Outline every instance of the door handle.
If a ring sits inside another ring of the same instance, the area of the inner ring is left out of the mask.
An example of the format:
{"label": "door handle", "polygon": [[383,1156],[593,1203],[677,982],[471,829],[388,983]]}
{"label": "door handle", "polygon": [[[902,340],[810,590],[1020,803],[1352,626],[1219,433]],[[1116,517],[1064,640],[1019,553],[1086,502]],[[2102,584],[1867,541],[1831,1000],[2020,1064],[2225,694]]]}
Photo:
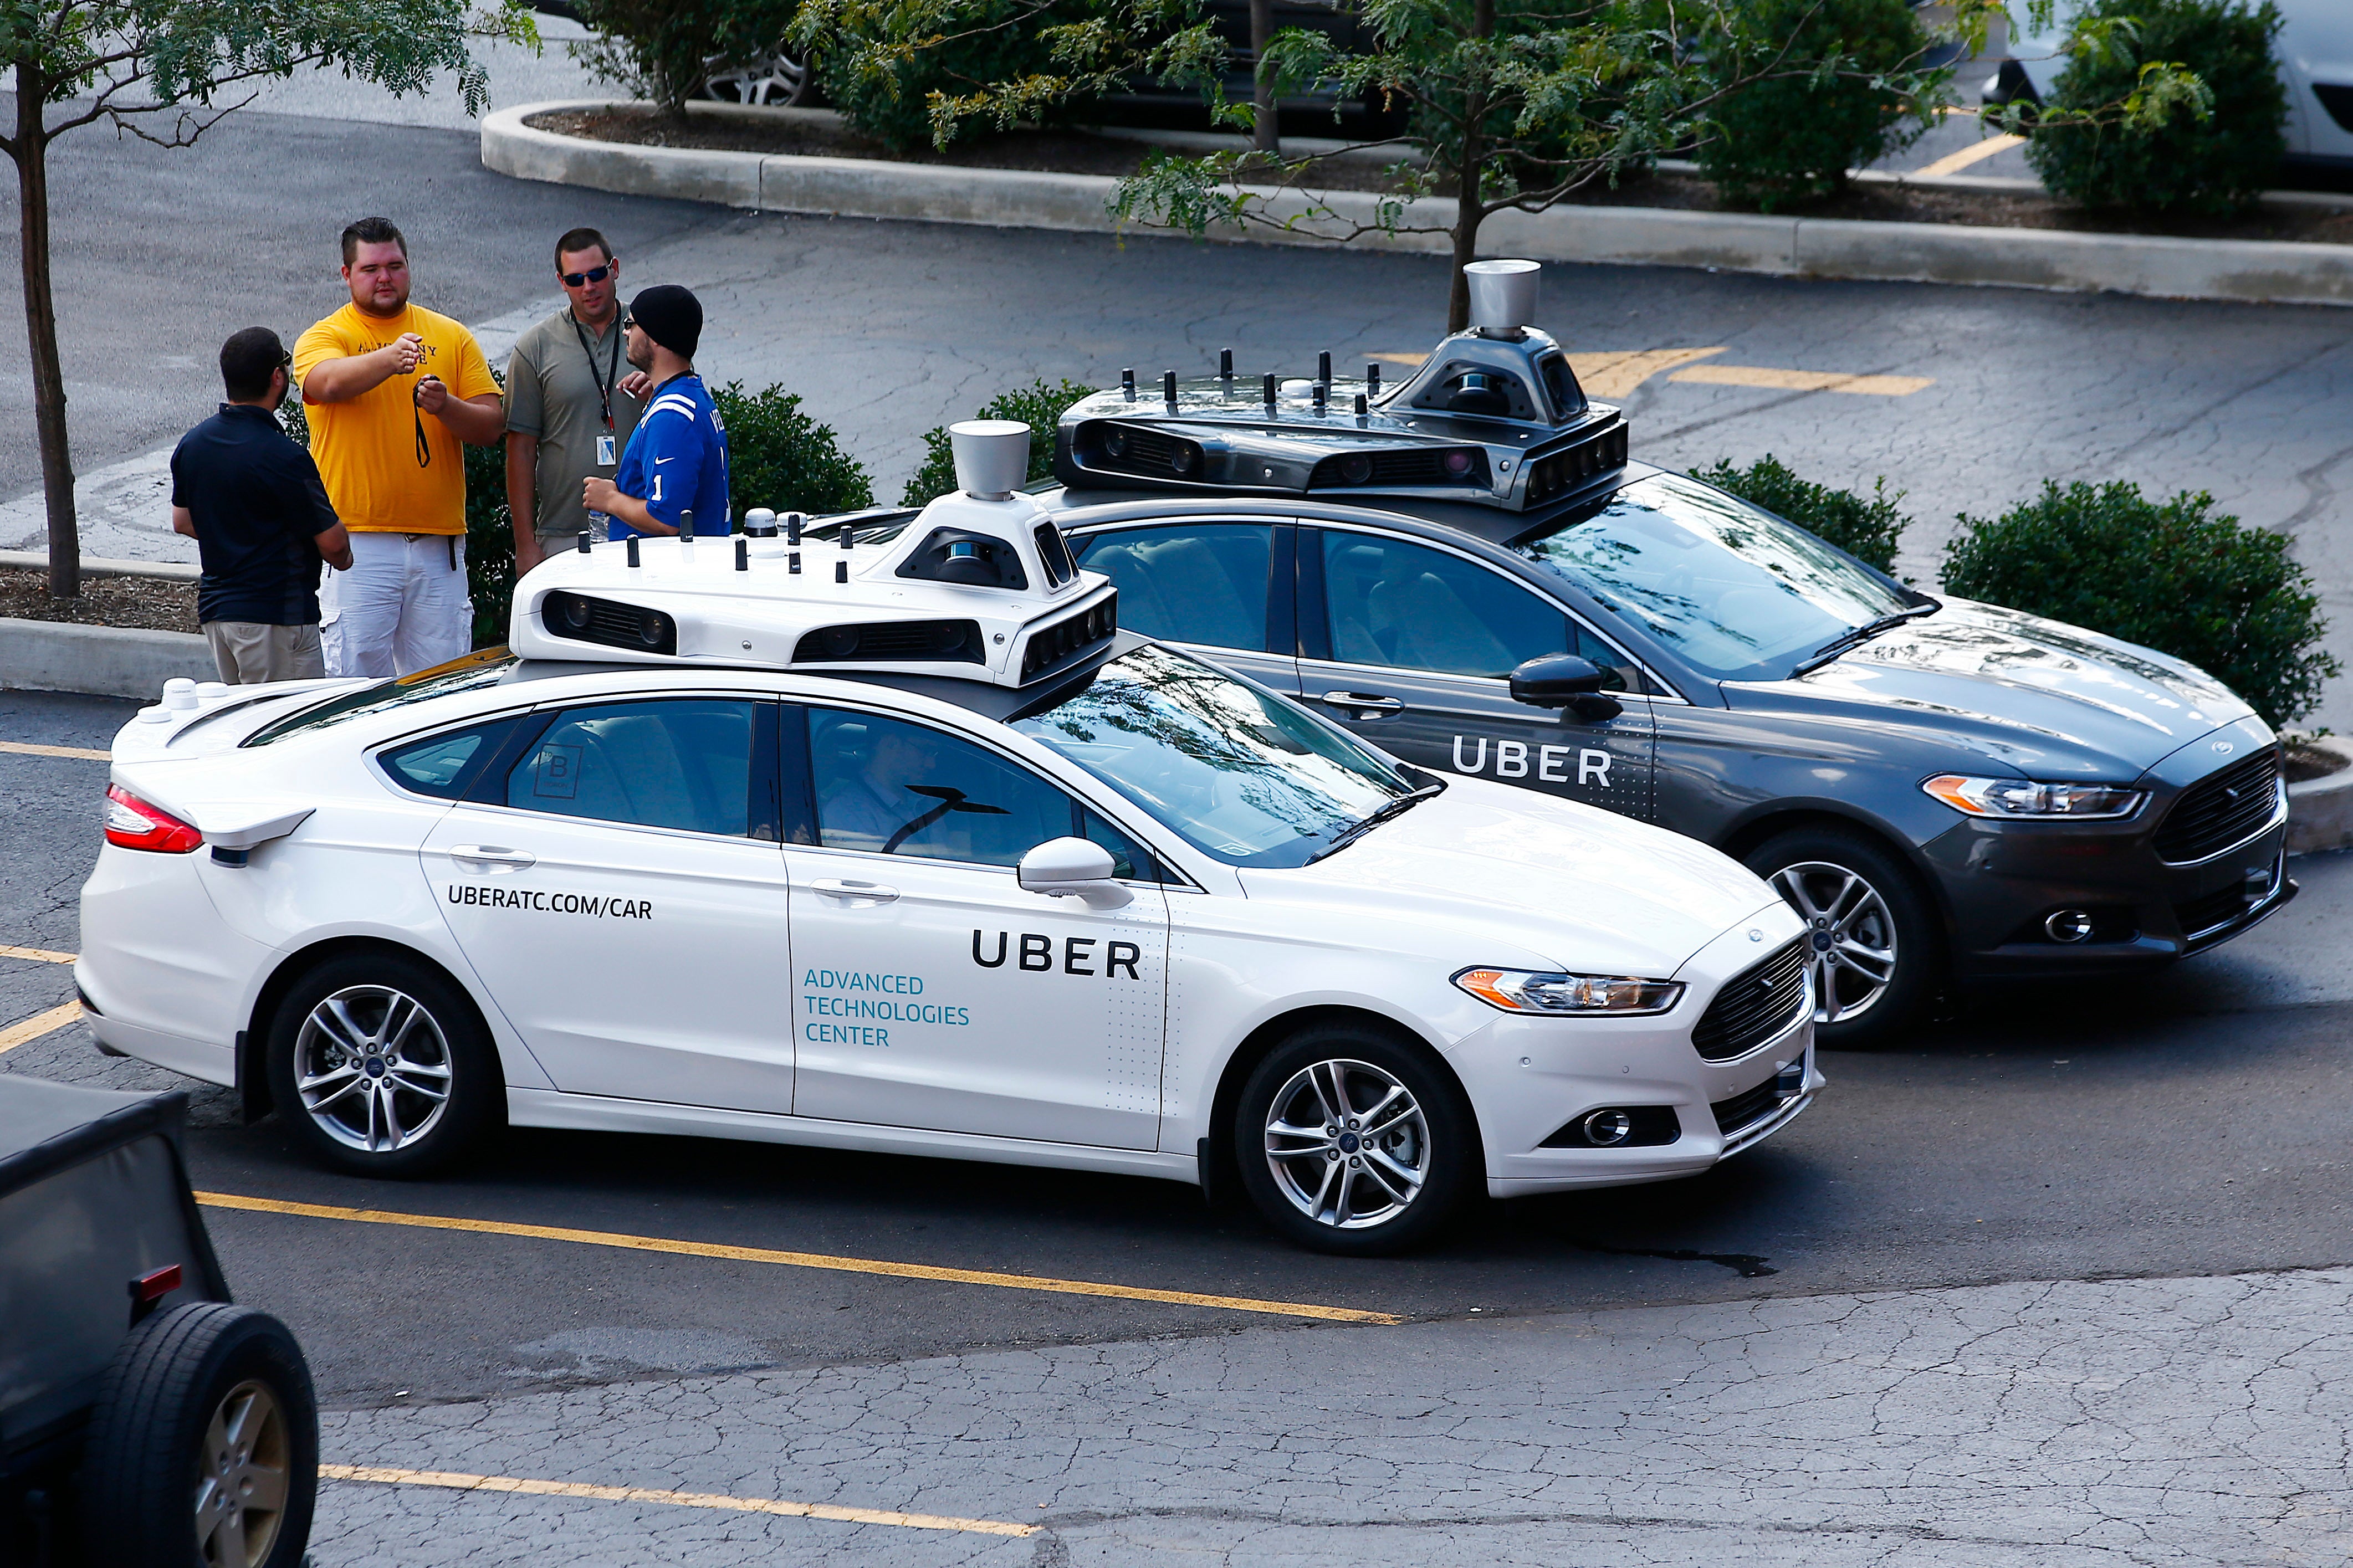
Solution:
{"label": "door handle", "polygon": [[1393,716],[1404,711],[1405,704],[1401,700],[1384,696],[1335,690],[1324,693],[1321,700],[1327,705],[1354,710],[1359,719],[1375,719]]}
{"label": "door handle", "polygon": [[448,851],[449,858],[459,863],[479,868],[496,868],[509,870],[523,868],[535,864],[536,857],[531,852],[496,846],[460,845],[450,847]]}
{"label": "door handle", "polygon": [[818,879],[809,884],[812,891],[822,897],[839,900],[854,905],[881,905],[896,900],[900,896],[898,889],[879,884],[853,879]]}

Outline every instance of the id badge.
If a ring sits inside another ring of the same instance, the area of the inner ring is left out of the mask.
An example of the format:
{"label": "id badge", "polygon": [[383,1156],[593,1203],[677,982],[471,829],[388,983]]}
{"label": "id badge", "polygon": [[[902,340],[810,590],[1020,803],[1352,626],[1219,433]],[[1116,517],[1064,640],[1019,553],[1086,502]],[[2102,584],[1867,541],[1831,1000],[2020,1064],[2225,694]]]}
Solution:
{"label": "id badge", "polygon": [[612,433],[607,433],[596,437],[596,465],[603,468],[611,468],[617,466],[616,437]]}

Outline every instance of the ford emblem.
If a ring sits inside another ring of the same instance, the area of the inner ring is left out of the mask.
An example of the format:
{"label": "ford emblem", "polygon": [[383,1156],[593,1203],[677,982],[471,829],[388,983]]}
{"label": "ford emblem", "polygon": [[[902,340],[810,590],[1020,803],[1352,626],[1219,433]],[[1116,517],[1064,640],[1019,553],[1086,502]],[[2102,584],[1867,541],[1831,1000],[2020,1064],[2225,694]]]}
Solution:
{"label": "ford emblem", "polygon": [[2227,741],[2218,741],[2212,743],[2212,749],[2216,753],[2226,755],[2231,753],[2234,749],[2233,744]]}

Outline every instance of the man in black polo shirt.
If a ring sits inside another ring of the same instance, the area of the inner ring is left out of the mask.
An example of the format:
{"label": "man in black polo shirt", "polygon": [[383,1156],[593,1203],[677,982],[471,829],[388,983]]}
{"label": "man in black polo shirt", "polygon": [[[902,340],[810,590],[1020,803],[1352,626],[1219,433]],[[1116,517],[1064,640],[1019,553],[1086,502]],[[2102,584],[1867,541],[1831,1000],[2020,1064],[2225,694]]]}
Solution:
{"label": "man in black polo shirt", "polygon": [[287,393],[290,359],[275,332],[257,326],[237,331],[222,346],[220,364],[227,402],[181,440],[171,459],[174,528],[198,542],[201,563],[197,614],[223,680],[233,685],[323,677],[318,593],[322,560],[343,571],[353,563],[350,545],[310,455],[281,432],[274,414]]}

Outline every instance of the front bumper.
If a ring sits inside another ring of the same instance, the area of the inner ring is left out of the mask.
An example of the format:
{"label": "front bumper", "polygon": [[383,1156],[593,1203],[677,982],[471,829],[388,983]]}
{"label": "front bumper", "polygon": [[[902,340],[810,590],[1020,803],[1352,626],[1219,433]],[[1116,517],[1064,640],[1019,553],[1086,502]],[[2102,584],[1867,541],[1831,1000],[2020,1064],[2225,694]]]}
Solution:
{"label": "front bumper", "polygon": [[[2187,783],[2152,778],[2158,795],[2135,817],[2114,822],[2003,822],[1965,818],[1921,848],[1941,883],[1951,921],[1955,978],[2032,978],[2113,973],[2155,966],[2225,943],[2258,925],[2293,899],[2297,889],[2285,874],[2286,805],[2284,788],[2267,819],[2242,838],[2187,863],[2168,863],[2156,848],[2159,827]],[[2090,938],[2073,943],[2054,939],[2045,924],[2054,914],[2078,910],[2092,917]]]}

